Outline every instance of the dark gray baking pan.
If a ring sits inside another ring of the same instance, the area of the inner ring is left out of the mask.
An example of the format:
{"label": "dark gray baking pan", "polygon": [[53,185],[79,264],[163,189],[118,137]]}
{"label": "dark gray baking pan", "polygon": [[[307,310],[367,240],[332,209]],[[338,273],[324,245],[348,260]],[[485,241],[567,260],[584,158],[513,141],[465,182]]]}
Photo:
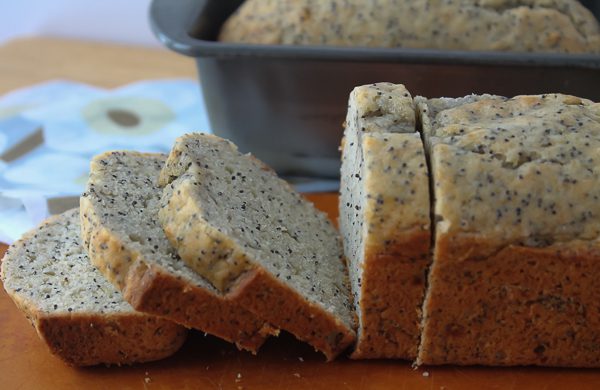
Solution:
{"label": "dark gray baking pan", "polygon": [[405,84],[414,95],[455,97],[475,93],[488,93],[508,95],[560,92],[600,101],[600,55],[580,55],[525,53],[482,52],[373,48],[355,48],[226,44],[215,41],[223,21],[244,1],[240,0],[153,0],[150,10],[151,25],[159,40],[172,50],[196,59],[211,126],[216,134],[234,141],[242,151],[249,151],[273,166],[279,173],[328,177],[336,177],[339,173],[339,146],[349,92],[357,85],[386,81]]}

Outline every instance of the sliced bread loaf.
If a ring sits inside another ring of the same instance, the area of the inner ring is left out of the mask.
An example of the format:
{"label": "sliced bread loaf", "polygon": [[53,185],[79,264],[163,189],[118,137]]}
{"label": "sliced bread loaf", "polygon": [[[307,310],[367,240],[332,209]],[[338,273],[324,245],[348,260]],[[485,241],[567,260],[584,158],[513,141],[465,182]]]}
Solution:
{"label": "sliced bread loaf", "polygon": [[403,85],[380,83],[355,88],[350,96],[342,153],[340,204],[340,227],[348,260],[355,308],[359,321],[356,346],[352,358],[393,358],[416,359],[420,334],[420,313],[425,287],[426,274],[430,259],[430,214],[428,172],[423,145],[420,136],[416,131],[415,112],[412,98]]}
{"label": "sliced bread loaf", "polygon": [[355,339],[354,324],[347,272],[338,233],[324,214],[318,211],[266,166],[250,155],[244,155],[230,142],[211,135],[190,134],[178,138],[161,175],[161,184],[166,185],[159,217],[167,236],[185,262],[233,300],[275,325],[290,332],[300,339],[309,343],[331,359],[348,347]]}
{"label": "sliced bread loaf", "polygon": [[183,263],[169,243],[158,222],[158,212],[162,190],[157,186],[158,176],[167,156],[155,154],[144,154],[133,152],[110,152],[98,156],[93,159],[87,188],[81,199],[81,219],[84,242],[92,262],[97,266],[104,276],[122,292],[126,300],[137,310],[165,317],[189,327],[198,329],[235,343],[240,348],[256,352],[270,333],[276,333],[273,328],[252,313],[229,301],[207,281]]}
{"label": "sliced bread loaf", "polygon": [[8,250],[2,262],[1,272],[4,288],[18,307],[23,311],[51,352],[71,365],[84,366],[99,364],[128,364],[160,359],[175,353],[184,342],[187,332],[183,327],[167,320],[137,312],[123,300],[122,296],[100,273],[90,262],[81,244],[79,217],[79,210],[75,209],[51,218],[13,244]]}
{"label": "sliced bread loaf", "polygon": [[600,367],[600,171],[598,167],[600,144],[600,104],[570,96],[549,94],[538,96],[521,96],[510,99],[494,96],[473,96],[461,99],[418,99],[423,129],[429,140],[436,218],[434,258],[429,277],[429,287],[424,305],[423,331],[418,364],[439,364],[532,365]]}

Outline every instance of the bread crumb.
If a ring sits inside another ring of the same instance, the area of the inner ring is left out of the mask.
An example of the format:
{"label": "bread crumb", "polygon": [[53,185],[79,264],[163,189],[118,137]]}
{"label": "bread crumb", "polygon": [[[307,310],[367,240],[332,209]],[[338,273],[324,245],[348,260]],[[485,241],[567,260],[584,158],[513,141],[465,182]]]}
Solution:
{"label": "bread crumb", "polygon": [[242,374],[241,373],[237,373],[237,375],[235,381],[237,383],[241,382],[242,376]]}
{"label": "bread crumb", "polygon": [[298,357],[298,359],[300,362],[304,362],[304,361],[303,357]]}
{"label": "bread crumb", "polygon": [[146,384],[147,384],[151,382],[151,378],[147,377],[145,377],[144,380]]}
{"label": "bread crumb", "polygon": [[294,373],[293,375],[298,378],[301,378],[301,375],[298,373]]}
{"label": "bread crumb", "polygon": [[430,375],[428,371],[424,371],[422,374],[423,377],[429,377],[429,375]]}

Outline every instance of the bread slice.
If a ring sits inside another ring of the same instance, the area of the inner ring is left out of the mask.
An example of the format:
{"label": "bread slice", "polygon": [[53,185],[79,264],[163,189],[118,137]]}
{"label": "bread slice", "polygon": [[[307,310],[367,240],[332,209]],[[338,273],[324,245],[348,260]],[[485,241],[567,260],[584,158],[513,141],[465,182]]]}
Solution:
{"label": "bread slice", "polygon": [[343,144],[340,195],[340,227],[348,260],[355,308],[359,321],[356,344],[352,358],[399,358],[412,360],[416,358],[420,332],[420,313],[424,294],[427,269],[430,262],[430,213],[428,172],[423,144],[416,130],[415,111],[412,97],[403,85],[380,83],[355,88],[350,96]]}
{"label": "bread slice", "polygon": [[137,312],[123,300],[122,295],[102,277],[100,273],[90,262],[81,244],[79,217],[79,210],[74,209],[46,221],[11,246],[2,260],[1,275],[5,289],[17,306],[22,310],[52,353],[71,365],[82,366],[101,364],[128,364],[161,359],[175,353],[184,342],[187,332],[183,327],[167,320]]}
{"label": "bread slice", "polygon": [[326,216],[317,210],[265,165],[250,155],[241,154],[233,144],[228,141],[214,136],[201,134],[189,134],[178,138],[161,175],[161,184],[166,185],[159,217],[167,236],[185,262],[229,297],[281,329],[285,329],[324,353],[330,360],[345,349],[355,340],[354,323],[347,273],[339,235]]}
{"label": "bread slice", "polygon": [[158,176],[166,158],[164,155],[129,152],[109,152],[95,157],[92,161],[90,175],[86,191],[81,198],[81,219],[84,242],[92,262],[97,266],[104,276],[122,292],[126,300],[137,310],[165,317],[188,327],[198,329],[235,343],[240,348],[256,352],[268,335],[277,332],[261,319],[234,303],[224,299],[223,295],[181,261],[169,243],[158,222],[158,212],[162,191],[157,185]]}
{"label": "bread slice", "polygon": [[600,367],[600,171],[598,167],[600,144],[600,104],[570,96],[549,94],[537,96],[521,96],[510,99],[496,96],[472,96],[460,99],[418,99],[424,132],[429,139],[436,218],[434,259],[429,278],[429,287],[424,305],[423,333],[418,360],[418,364],[441,364],[526,365]]}

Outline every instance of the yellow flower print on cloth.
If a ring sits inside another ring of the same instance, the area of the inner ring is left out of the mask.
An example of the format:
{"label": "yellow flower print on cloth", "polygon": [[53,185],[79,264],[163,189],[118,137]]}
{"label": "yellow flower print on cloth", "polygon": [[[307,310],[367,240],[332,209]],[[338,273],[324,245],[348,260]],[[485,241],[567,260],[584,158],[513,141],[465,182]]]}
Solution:
{"label": "yellow flower print on cloth", "polygon": [[97,132],[109,135],[126,136],[130,136],[134,137],[147,135],[160,130],[170,122],[175,119],[175,114],[167,105],[158,100],[139,97],[117,97],[92,101],[82,109],[82,114],[89,127]]}
{"label": "yellow flower print on cloth", "polygon": [[44,138],[47,147],[56,151],[90,156],[112,149],[130,149],[148,152],[167,151],[179,135],[193,130],[198,131],[210,132],[202,98],[197,83],[192,80],[160,80],[132,84],[110,91],[101,91],[94,95],[81,98],[67,99],[24,113],[25,118],[43,124]]}

